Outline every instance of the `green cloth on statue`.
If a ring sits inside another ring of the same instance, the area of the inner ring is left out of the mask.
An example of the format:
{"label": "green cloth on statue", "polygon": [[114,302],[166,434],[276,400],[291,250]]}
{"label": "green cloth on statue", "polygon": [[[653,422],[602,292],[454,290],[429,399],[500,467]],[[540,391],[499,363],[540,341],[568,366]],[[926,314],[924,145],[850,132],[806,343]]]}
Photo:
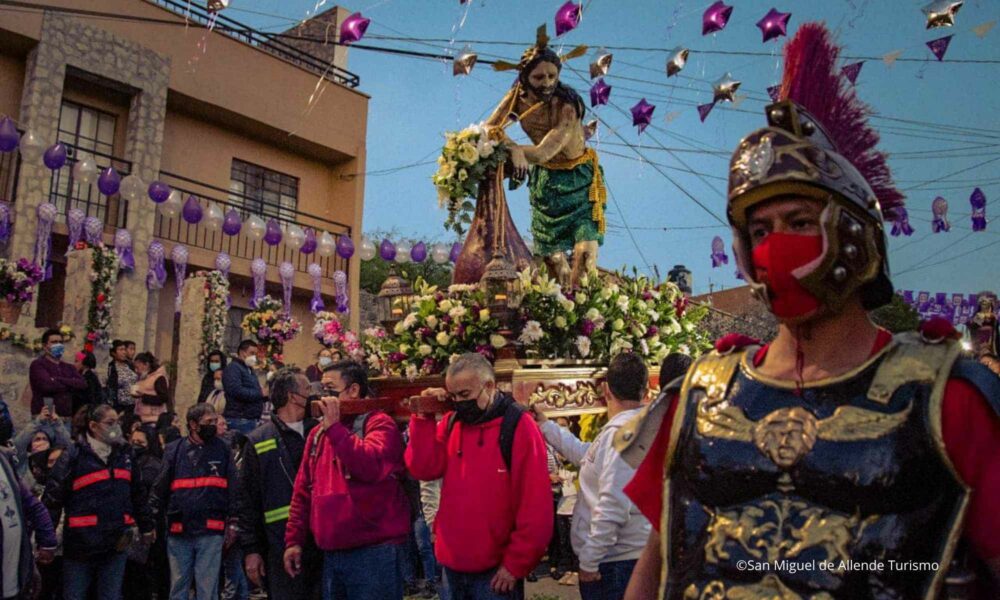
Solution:
{"label": "green cloth on statue", "polygon": [[595,241],[602,245],[605,237],[600,233],[598,223],[592,219],[593,205],[590,200],[589,193],[594,173],[593,165],[588,162],[567,170],[553,170],[538,166],[532,167],[528,184],[532,218],[531,228],[534,244],[534,254],[542,256],[549,256],[556,253],[570,251],[578,242]]}

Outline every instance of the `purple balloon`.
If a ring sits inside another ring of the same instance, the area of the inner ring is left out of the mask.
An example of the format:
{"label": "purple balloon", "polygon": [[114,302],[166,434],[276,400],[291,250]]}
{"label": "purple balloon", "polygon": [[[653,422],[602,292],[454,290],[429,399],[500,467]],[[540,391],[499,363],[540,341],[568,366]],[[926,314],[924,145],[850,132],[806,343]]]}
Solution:
{"label": "purple balloon", "polygon": [[703,14],[703,35],[720,31],[725,28],[733,10],[733,6],[727,6],[722,0],[718,0],[709,7]]}
{"label": "purple balloon", "polygon": [[202,219],[204,212],[198,200],[194,195],[190,195],[184,205],[182,212],[182,216],[185,221],[191,224],[198,224]]}
{"label": "purple balloon", "polygon": [[119,175],[112,166],[101,171],[98,180],[98,188],[101,193],[107,196],[111,196],[117,193],[120,187],[121,179]]}
{"label": "purple balloon", "polygon": [[223,233],[230,236],[235,236],[240,232],[242,223],[239,213],[234,209],[230,209],[226,214],[222,228]]}
{"label": "purple balloon", "polygon": [[370,23],[370,19],[364,18],[360,12],[356,12],[348,17],[341,23],[340,32],[340,42],[345,45],[355,42],[360,41],[363,37]]}
{"label": "purple balloon", "polygon": [[350,237],[349,237],[344,234],[342,234],[338,237],[336,246],[337,254],[342,258],[346,260],[350,259],[354,255],[355,249],[353,242]]}
{"label": "purple balloon", "polygon": [[422,263],[427,257],[427,248],[425,242],[419,242],[413,246],[411,250],[411,258],[414,262],[418,263]]}
{"label": "purple balloon", "polygon": [[556,37],[560,36],[576,28],[580,22],[583,8],[582,4],[577,4],[571,1],[566,1],[558,10],[555,16],[555,21]]}
{"label": "purple balloon", "polygon": [[387,239],[383,239],[382,243],[381,241],[379,252],[382,259],[386,261],[391,261],[395,259],[396,255],[396,247],[391,241]]}
{"label": "purple balloon", "polygon": [[265,235],[263,239],[268,245],[275,246],[281,242],[282,238],[282,234],[281,229],[277,221],[272,217],[267,223]]}
{"label": "purple balloon", "polygon": [[67,148],[61,143],[56,143],[45,151],[43,157],[43,161],[46,167],[52,170],[57,170],[61,168],[65,165],[67,158]]}
{"label": "purple balloon", "polygon": [[456,263],[463,249],[463,245],[459,242],[455,242],[452,246],[449,259],[452,263]]}
{"label": "purple balloon", "polygon": [[770,11],[755,25],[761,30],[763,37],[763,43],[778,37],[787,35],[786,30],[791,13],[782,13],[771,7]]}
{"label": "purple balloon", "polygon": [[168,198],[171,191],[168,185],[160,181],[154,181],[149,185],[148,192],[150,199],[157,203],[165,202]]}
{"label": "purple balloon", "polygon": [[304,254],[311,254],[317,249],[317,240],[315,230],[311,228],[307,228],[305,231],[305,240],[299,251]]}
{"label": "purple balloon", "polygon": [[16,149],[20,139],[20,135],[13,120],[5,116],[0,121],[0,152],[10,152]]}

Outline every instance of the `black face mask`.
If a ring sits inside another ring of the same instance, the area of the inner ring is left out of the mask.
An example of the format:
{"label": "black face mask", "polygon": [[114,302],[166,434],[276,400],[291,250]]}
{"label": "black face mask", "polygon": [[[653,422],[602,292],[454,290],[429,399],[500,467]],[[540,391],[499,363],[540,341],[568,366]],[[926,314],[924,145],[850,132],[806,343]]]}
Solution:
{"label": "black face mask", "polygon": [[463,423],[470,424],[475,423],[482,418],[486,411],[478,406],[476,398],[471,400],[461,401],[455,403],[455,407],[457,419]]}
{"label": "black face mask", "polygon": [[207,442],[213,439],[217,436],[217,428],[215,424],[209,425],[199,425],[198,432],[198,436],[203,442]]}
{"label": "black face mask", "polygon": [[137,445],[133,445],[133,452],[136,457],[139,457],[147,452],[146,446]]}

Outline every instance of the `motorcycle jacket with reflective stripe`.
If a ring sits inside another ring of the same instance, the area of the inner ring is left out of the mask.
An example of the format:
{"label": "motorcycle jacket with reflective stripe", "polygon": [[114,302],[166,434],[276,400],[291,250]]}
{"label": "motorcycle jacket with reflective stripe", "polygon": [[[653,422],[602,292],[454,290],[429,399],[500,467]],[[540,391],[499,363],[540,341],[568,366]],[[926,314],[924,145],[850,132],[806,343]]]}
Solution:
{"label": "motorcycle jacket with reflective stripe", "polygon": [[[235,479],[236,467],[229,446],[222,439],[214,438],[200,445],[193,444],[189,437],[168,444],[164,460],[164,468],[169,472],[169,486],[166,516],[168,534],[177,535],[224,534],[232,503],[231,495],[237,491],[230,486]],[[156,493],[163,493],[163,489],[158,489]]]}
{"label": "motorcycle jacket with reflective stripe", "polygon": [[[249,434],[247,449],[242,468],[245,498],[242,508],[243,514],[240,525],[241,534],[246,534],[241,543],[250,552],[264,553],[266,549],[262,547],[265,541],[268,547],[284,549],[285,526],[288,518],[293,488],[305,446],[305,437],[292,430],[274,415],[272,420],[262,425]],[[307,435],[317,423],[313,420],[306,419],[303,430]]]}
{"label": "motorcycle jacket with reflective stripe", "polygon": [[79,441],[53,466],[43,499],[52,510],[64,510],[65,520],[63,538],[66,557],[83,558],[114,551],[123,535],[140,519],[143,530],[151,530],[153,524],[147,513],[145,488],[142,484],[140,470],[133,460],[131,449],[125,445],[114,446],[106,462],[101,460],[86,441]]}

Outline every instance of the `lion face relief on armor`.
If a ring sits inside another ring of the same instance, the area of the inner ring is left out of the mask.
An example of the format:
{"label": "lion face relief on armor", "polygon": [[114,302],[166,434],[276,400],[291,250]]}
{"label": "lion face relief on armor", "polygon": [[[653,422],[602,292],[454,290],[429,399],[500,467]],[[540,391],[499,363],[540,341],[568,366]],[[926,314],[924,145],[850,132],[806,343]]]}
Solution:
{"label": "lion face relief on armor", "polygon": [[781,469],[788,470],[811,451],[817,440],[843,442],[878,439],[890,433],[905,422],[913,408],[912,404],[895,413],[886,413],[864,409],[853,406],[840,406],[828,418],[820,419],[801,406],[774,410],[758,421],[751,421],[740,407],[731,404],[726,400],[714,400],[707,396],[698,402],[696,421],[697,431],[701,436],[754,443],[760,452]]}
{"label": "lion face relief on armor", "polygon": [[789,469],[813,448],[817,438],[817,420],[811,413],[800,407],[775,410],[756,423],[753,429],[753,440],[758,449],[781,469]]}

